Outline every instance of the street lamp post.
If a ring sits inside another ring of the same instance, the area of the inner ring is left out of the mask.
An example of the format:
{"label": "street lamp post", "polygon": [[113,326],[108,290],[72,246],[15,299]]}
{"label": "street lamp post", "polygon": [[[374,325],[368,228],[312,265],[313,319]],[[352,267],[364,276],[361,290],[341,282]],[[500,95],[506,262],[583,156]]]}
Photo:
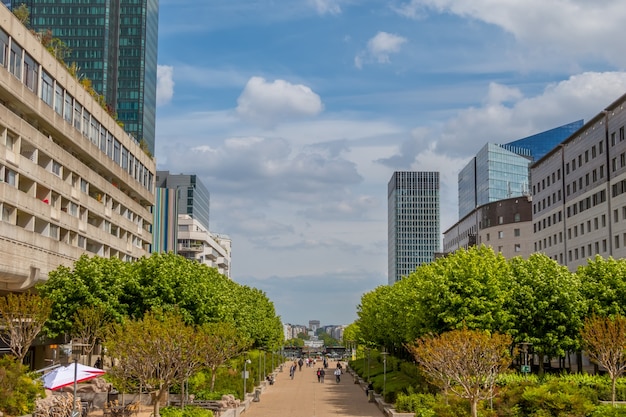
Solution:
{"label": "street lamp post", "polygon": [[251,360],[247,358],[245,354],[244,355],[244,362],[243,381],[243,386],[242,401],[245,401],[245,399],[247,388],[247,379],[248,375],[247,368],[247,364],[251,364]]}
{"label": "street lamp post", "polygon": [[383,400],[385,399],[386,391],[386,367],[388,351],[387,353],[385,349],[382,353],[381,351],[381,355],[383,355],[383,369],[384,373],[383,380]]}
{"label": "street lamp post", "polygon": [[367,381],[370,382],[370,350],[371,350],[368,346],[367,351]]}

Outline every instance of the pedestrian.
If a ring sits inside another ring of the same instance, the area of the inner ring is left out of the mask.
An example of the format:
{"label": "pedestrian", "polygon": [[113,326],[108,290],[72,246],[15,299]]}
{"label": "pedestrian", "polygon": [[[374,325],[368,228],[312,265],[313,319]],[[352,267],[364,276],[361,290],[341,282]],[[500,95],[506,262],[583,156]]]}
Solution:
{"label": "pedestrian", "polygon": [[103,369],[102,368],[103,366],[101,357],[98,357],[98,358],[95,363],[95,368]]}
{"label": "pedestrian", "polygon": [[374,390],[374,387],[372,382],[370,382],[367,386],[365,390],[366,396],[370,397],[369,396],[369,393]]}
{"label": "pedestrian", "polygon": [[323,368],[321,368],[320,371],[320,382],[323,383],[324,383],[325,372]]}
{"label": "pedestrian", "polygon": [[321,382],[321,371],[320,373],[321,369],[319,367],[316,372],[318,383]]}
{"label": "pedestrian", "polygon": [[340,383],[341,371],[339,368],[336,368],[335,372],[334,370],[334,374],[336,378],[336,383]]}
{"label": "pedestrian", "polygon": [[300,358],[298,362],[299,367],[299,371],[301,371],[302,365],[303,367],[304,362],[302,358]]}
{"label": "pedestrian", "polygon": [[295,374],[296,366],[294,365],[293,364],[290,368],[290,378],[293,380]]}

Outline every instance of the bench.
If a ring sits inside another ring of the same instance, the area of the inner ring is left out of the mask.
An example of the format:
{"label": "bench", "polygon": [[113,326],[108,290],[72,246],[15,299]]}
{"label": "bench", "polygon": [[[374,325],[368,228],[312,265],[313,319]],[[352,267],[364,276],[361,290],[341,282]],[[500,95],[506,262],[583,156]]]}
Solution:
{"label": "bench", "polygon": [[[190,406],[193,406],[207,410],[213,411],[215,417],[219,417],[221,410],[222,412],[221,402],[214,400],[194,400],[186,404]],[[172,401],[171,400],[170,405],[180,405],[180,400]]]}

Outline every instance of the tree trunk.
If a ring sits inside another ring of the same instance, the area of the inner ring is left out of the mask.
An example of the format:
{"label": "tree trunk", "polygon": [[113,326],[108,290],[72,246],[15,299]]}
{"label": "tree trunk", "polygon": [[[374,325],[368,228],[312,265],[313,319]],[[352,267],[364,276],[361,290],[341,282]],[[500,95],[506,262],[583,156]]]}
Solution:
{"label": "tree trunk", "polygon": [[210,392],[213,392],[216,379],[217,367],[213,368],[211,368],[211,379]]}
{"label": "tree trunk", "polygon": [[615,406],[616,398],[616,374],[615,376],[612,372],[611,374],[612,386],[612,405]]}
{"label": "tree trunk", "polygon": [[478,410],[477,412],[478,404],[478,398],[472,398],[471,401],[471,416],[474,417],[478,417]]}

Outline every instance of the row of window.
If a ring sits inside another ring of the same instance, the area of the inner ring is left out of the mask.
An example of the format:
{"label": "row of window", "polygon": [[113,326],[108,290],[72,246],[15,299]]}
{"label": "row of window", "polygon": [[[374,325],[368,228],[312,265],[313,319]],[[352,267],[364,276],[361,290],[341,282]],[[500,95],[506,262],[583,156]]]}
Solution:
{"label": "row of window", "polygon": [[73,97],[20,46],[4,30],[0,29],[0,66],[7,68],[15,77],[23,82],[33,93],[38,94],[41,99],[93,143],[97,145],[101,151],[126,171],[145,188],[151,191],[153,190],[153,173],[131,152],[110,132]]}

